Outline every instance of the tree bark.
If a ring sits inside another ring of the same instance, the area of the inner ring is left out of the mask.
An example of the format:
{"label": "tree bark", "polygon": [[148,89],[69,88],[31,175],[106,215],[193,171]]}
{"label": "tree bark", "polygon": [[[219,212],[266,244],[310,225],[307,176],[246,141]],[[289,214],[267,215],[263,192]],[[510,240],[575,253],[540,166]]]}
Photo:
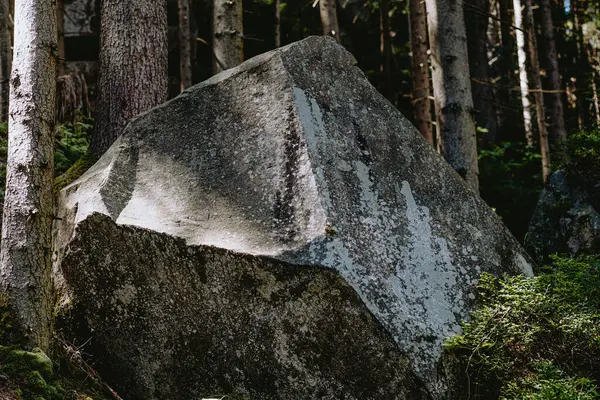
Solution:
{"label": "tree bark", "polygon": [[340,37],[339,26],[337,16],[336,4],[336,0],[319,0],[320,17],[322,25],[323,33],[326,36],[333,36],[338,43],[341,43]]}
{"label": "tree bark", "polygon": [[192,74],[191,51],[190,11],[189,6],[189,0],[178,0],[179,24],[180,63],[180,91],[184,90],[192,85]]}
{"label": "tree bark", "polygon": [[11,36],[12,28],[9,0],[0,0],[0,122],[8,120],[9,86],[9,80],[12,62],[12,50],[11,52],[12,42]]}
{"label": "tree bark", "polygon": [[427,25],[425,9],[425,4],[420,0],[410,0],[409,7],[410,40],[411,44],[412,62],[412,81],[413,87],[412,96],[412,100],[414,108],[416,126],[427,142],[433,145],[433,138],[431,118],[431,103],[429,99],[430,93],[428,52]]}
{"label": "tree bark", "polygon": [[513,0],[514,8],[514,20],[516,28],[517,49],[519,72],[519,79],[523,112],[524,129],[526,140],[528,146],[534,146],[534,139],[532,127],[531,106],[529,98],[529,86],[526,63],[525,32],[522,9],[521,0]]}
{"label": "tree bark", "polygon": [[64,0],[57,0],[57,8],[56,12],[57,16],[58,48],[57,71],[57,76],[61,76],[65,74],[66,68],[65,52],[64,29]]}
{"label": "tree bark", "polygon": [[281,0],[276,0],[275,3],[275,16],[274,20],[275,24],[274,33],[274,40],[275,48],[277,48],[281,47]]}
{"label": "tree bark", "polygon": [[10,83],[9,134],[6,187],[0,256],[0,265],[3,291],[7,293],[9,303],[30,345],[46,350],[49,346],[52,328],[53,291],[51,259],[52,247],[51,227],[53,216],[52,203],[54,122],[56,77],[57,39],[57,25],[55,0],[18,0],[15,6],[14,62]]}
{"label": "tree bark", "polygon": [[555,141],[559,141],[563,142],[567,139],[567,135],[564,118],[564,110],[562,96],[562,86],[559,72],[557,52],[554,36],[554,28],[552,20],[552,12],[549,0],[540,0],[540,6],[542,14],[542,32],[545,44],[547,60],[547,70],[549,89],[555,93],[550,93],[551,103],[550,113],[551,129],[551,133]]}
{"label": "tree bark", "polygon": [[550,154],[548,136],[545,118],[544,98],[542,90],[541,78],[537,48],[537,42],[531,0],[525,0],[526,29],[528,37],[528,46],[530,63],[536,110],[536,116],[538,128],[542,161],[543,179],[546,183],[551,173],[550,164]]}
{"label": "tree bark", "polygon": [[242,63],[244,59],[243,52],[243,13],[242,0],[214,0],[213,7],[213,73],[217,73],[234,67]]}
{"label": "tree bark", "polygon": [[478,175],[476,133],[473,117],[473,105],[471,88],[462,0],[426,0],[429,34],[433,72],[433,87],[435,103],[438,138],[438,146],[443,156],[449,163],[465,180],[469,186],[478,191]]}
{"label": "tree bark", "polygon": [[495,142],[496,134],[496,119],[495,110],[492,102],[494,98],[494,91],[490,81],[490,72],[488,54],[488,24],[490,8],[490,0],[467,0],[466,3],[465,15],[467,31],[469,60],[471,75],[474,79],[472,86],[473,94],[473,101],[475,108],[475,119],[477,126],[481,131],[481,135],[483,139],[484,146],[488,147]]}
{"label": "tree bark", "polygon": [[168,93],[167,46],[167,25],[166,0],[103,0],[101,7],[101,28],[100,69],[98,85],[98,97],[95,129],[90,146],[93,153],[100,155],[104,153],[123,131],[129,119],[166,101]]}
{"label": "tree bark", "polygon": [[382,92],[390,101],[392,96],[392,49],[390,27],[389,8],[389,4],[388,0],[380,0],[380,54],[381,60],[380,67],[380,71],[383,75],[384,88]]}

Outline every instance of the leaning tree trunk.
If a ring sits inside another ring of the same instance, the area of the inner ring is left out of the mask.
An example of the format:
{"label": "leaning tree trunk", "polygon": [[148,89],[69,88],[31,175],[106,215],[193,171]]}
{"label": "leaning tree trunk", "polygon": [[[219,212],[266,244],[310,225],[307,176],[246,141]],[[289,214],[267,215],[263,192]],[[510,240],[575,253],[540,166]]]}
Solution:
{"label": "leaning tree trunk", "polygon": [[425,139],[431,144],[433,144],[431,113],[429,74],[427,28],[425,5],[421,0],[410,0],[409,7],[409,12],[410,35],[412,59],[412,82],[413,86],[412,99],[415,115],[416,126]]}
{"label": "leaning tree trunk", "polygon": [[0,122],[8,120],[9,86],[9,80],[11,67],[12,55],[11,33],[12,29],[9,0],[0,0]]}
{"label": "leaning tree trunk", "polygon": [[545,44],[547,63],[547,70],[549,87],[552,92],[550,96],[552,98],[550,111],[551,131],[554,140],[563,142],[567,139],[567,135],[564,118],[564,110],[562,96],[562,89],[559,71],[556,45],[554,37],[554,26],[553,26],[551,5],[549,0],[540,0],[540,6],[542,13],[542,31]]}
{"label": "leaning tree trunk", "polygon": [[242,63],[244,58],[243,53],[243,13],[242,0],[213,0],[213,73],[217,73],[227,69],[232,68]]}
{"label": "leaning tree trunk", "polygon": [[473,118],[473,106],[468,59],[462,0],[426,0],[429,34],[433,72],[432,76],[438,134],[438,147],[444,157],[449,163],[465,180],[469,186],[478,192],[478,172],[475,122]]}
{"label": "leaning tree trunk", "polygon": [[513,0],[514,8],[514,18],[516,30],[518,63],[519,69],[519,81],[520,85],[524,127],[526,141],[528,146],[534,146],[534,140],[532,127],[531,106],[529,99],[529,85],[527,73],[526,62],[525,33],[522,10],[521,0]]}
{"label": "leaning tree trunk", "polygon": [[539,58],[537,50],[537,44],[533,14],[531,0],[525,0],[525,7],[527,23],[528,47],[530,59],[532,80],[535,100],[537,122],[539,135],[542,164],[543,179],[546,183],[551,173],[550,164],[550,153],[547,129],[546,127],[544,101],[539,63]]}
{"label": "leaning tree trunk", "polygon": [[334,37],[337,42],[340,43],[340,36],[339,27],[336,8],[336,0],[319,0],[319,5],[321,22],[324,35]]}
{"label": "leaning tree trunk", "polygon": [[101,29],[100,72],[98,86],[99,93],[96,108],[96,124],[91,143],[91,151],[98,156],[104,153],[123,131],[129,119],[166,101],[168,92],[167,47],[167,25],[166,0],[103,0],[101,7]]}
{"label": "leaning tree trunk", "polygon": [[10,81],[10,97],[8,159],[0,260],[2,290],[8,295],[8,301],[30,345],[46,350],[49,346],[52,328],[53,288],[51,268],[52,241],[51,228],[53,217],[53,152],[56,73],[57,30],[55,0],[18,0],[15,5],[15,20],[13,69]]}
{"label": "leaning tree trunk", "polygon": [[191,49],[190,13],[189,6],[189,0],[178,0],[179,24],[180,74],[180,91],[184,90],[192,85]]}

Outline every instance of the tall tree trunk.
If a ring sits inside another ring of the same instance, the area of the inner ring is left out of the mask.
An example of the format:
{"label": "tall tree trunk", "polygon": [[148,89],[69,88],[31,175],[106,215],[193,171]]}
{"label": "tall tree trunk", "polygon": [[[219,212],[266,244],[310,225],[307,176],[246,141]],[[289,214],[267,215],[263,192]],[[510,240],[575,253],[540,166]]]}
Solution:
{"label": "tall tree trunk", "polygon": [[525,44],[525,35],[521,0],[513,0],[514,8],[514,19],[516,28],[517,48],[519,71],[519,79],[523,112],[523,118],[526,141],[528,146],[534,146],[534,139],[532,127],[531,105],[529,98],[529,85],[526,66],[527,60]]}
{"label": "tall tree trunk", "polygon": [[11,49],[12,45],[11,35],[12,29],[9,0],[0,0],[0,121],[8,121],[9,87],[9,80],[12,61],[12,53]]}
{"label": "tall tree trunk", "polygon": [[101,6],[100,71],[98,85],[98,94],[96,124],[91,143],[91,150],[97,155],[104,153],[123,131],[129,119],[166,101],[168,92],[167,51],[167,25],[166,0],[103,0]]}
{"label": "tall tree trunk", "polygon": [[593,103],[596,116],[596,124],[599,128],[600,126],[600,107],[597,89],[596,80],[596,73],[594,72],[592,73],[591,82],[593,99]]}
{"label": "tall tree trunk", "polygon": [[244,58],[243,53],[243,15],[242,0],[214,0],[213,7],[213,73],[217,73],[227,69],[232,68],[242,63]]}
{"label": "tall tree trunk", "polygon": [[412,78],[413,90],[412,94],[416,125],[419,131],[428,142],[433,145],[433,139],[431,115],[431,103],[429,99],[430,93],[428,55],[427,25],[425,9],[425,3],[420,0],[410,0],[409,7],[409,14],[410,36],[412,59]]}
{"label": "tall tree trunk", "polygon": [[535,101],[537,122],[539,135],[540,147],[542,159],[542,169],[544,182],[547,182],[551,172],[550,165],[550,155],[548,135],[546,125],[545,117],[544,98],[542,90],[538,51],[537,50],[537,44],[531,0],[525,0],[526,29],[528,37],[528,47]]}
{"label": "tall tree trunk", "polygon": [[380,67],[380,71],[383,75],[384,89],[382,92],[387,98],[391,100],[392,90],[392,49],[390,29],[389,6],[389,0],[380,0],[380,54],[381,60]]}
{"label": "tall tree trunk", "polygon": [[275,24],[274,33],[274,40],[275,48],[277,48],[281,47],[281,0],[276,0],[275,3],[275,15],[274,20]]}
{"label": "tall tree trunk", "polygon": [[49,346],[52,328],[53,289],[51,260],[52,246],[51,227],[53,216],[53,155],[56,73],[57,29],[55,0],[18,0],[15,8],[14,61],[10,84],[9,136],[6,187],[0,256],[2,290],[7,293],[9,302],[30,345],[46,350]]}
{"label": "tall tree trunk", "polygon": [[466,3],[465,15],[467,31],[469,60],[470,71],[474,81],[472,86],[473,94],[473,102],[475,106],[475,118],[477,126],[482,130],[483,141],[486,146],[490,145],[495,141],[496,135],[496,120],[495,111],[492,101],[494,97],[493,88],[490,81],[490,72],[487,48],[488,28],[488,16],[490,9],[490,0],[467,0]]}
{"label": "tall tree trunk", "polygon": [[433,72],[433,89],[434,93],[439,147],[443,156],[449,163],[465,180],[469,186],[478,191],[478,176],[477,153],[475,124],[472,116],[473,112],[472,94],[471,89],[462,0],[426,0],[430,45],[431,49]]}
{"label": "tall tree trunk", "polygon": [[333,36],[337,42],[340,43],[340,36],[338,20],[337,15],[336,4],[336,0],[319,0],[320,16],[322,24],[323,34],[327,36]]}
{"label": "tall tree trunk", "polygon": [[562,96],[562,86],[559,72],[557,52],[554,36],[554,28],[552,20],[552,12],[549,0],[540,0],[540,6],[542,14],[542,31],[545,45],[547,60],[547,70],[549,89],[553,92],[550,96],[551,100],[550,116],[551,126],[551,132],[554,140],[564,142],[567,136],[564,118],[564,110]]}
{"label": "tall tree trunk", "polygon": [[191,42],[190,17],[189,0],[178,0],[179,26],[180,62],[180,91],[184,90],[192,85],[192,75],[191,52]]}
{"label": "tall tree trunk", "polygon": [[501,75],[500,86],[496,87],[497,107],[497,140],[506,140],[507,133],[516,131],[518,124],[515,122],[518,120],[510,110],[510,106],[515,103],[517,97],[511,88],[518,84],[515,76],[513,67],[515,64],[515,40],[510,22],[513,18],[512,7],[512,0],[498,0],[499,4],[499,19],[504,22],[500,24],[501,36],[501,47],[499,52],[498,69],[500,77]]}
{"label": "tall tree trunk", "polygon": [[65,36],[64,27],[64,0],[57,0],[57,8],[56,13],[57,17],[58,47],[57,72],[57,76],[63,76],[66,72],[65,47],[64,34]]}
{"label": "tall tree trunk", "polygon": [[573,28],[577,51],[575,91],[579,128],[582,129],[589,123],[589,109],[586,104],[585,97],[585,88],[589,88],[589,75],[591,72],[590,61],[587,55],[584,42],[583,27],[586,5],[586,0],[571,0],[571,4],[573,19]]}

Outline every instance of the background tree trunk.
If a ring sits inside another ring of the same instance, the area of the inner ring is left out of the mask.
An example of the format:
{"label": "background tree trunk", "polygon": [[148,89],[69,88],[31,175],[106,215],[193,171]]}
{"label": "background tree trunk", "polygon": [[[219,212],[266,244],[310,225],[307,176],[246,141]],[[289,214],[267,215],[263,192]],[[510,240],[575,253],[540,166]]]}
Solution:
{"label": "background tree trunk", "polygon": [[490,0],[466,0],[465,17],[467,29],[469,63],[472,79],[473,101],[475,108],[475,119],[477,126],[482,130],[481,135],[485,146],[488,147],[495,141],[496,133],[496,121],[495,110],[492,101],[494,98],[494,92],[493,87],[490,81],[490,72],[488,54],[488,23],[490,8]]}
{"label": "background tree trunk", "polygon": [[275,25],[274,30],[274,40],[275,48],[277,48],[281,47],[281,0],[275,0],[275,5],[274,3],[275,8],[275,12],[274,21]]}
{"label": "background tree trunk", "polygon": [[215,74],[222,71],[236,66],[242,63],[244,59],[243,48],[243,15],[242,0],[214,0],[213,15],[213,73]]}
{"label": "background tree trunk", "polygon": [[12,42],[11,36],[12,28],[9,0],[0,0],[0,121],[8,121],[9,87],[9,80],[12,61],[12,50],[11,52]]}
{"label": "background tree trunk", "polygon": [[534,146],[534,140],[532,127],[531,106],[529,98],[529,85],[526,64],[525,33],[522,9],[521,0],[513,0],[514,8],[514,20],[516,28],[517,48],[519,71],[519,81],[520,85],[524,128],[526,140],[528,146]]}
{"label": "background tree trunk", "polygon": [[391,34],[389,12],[389,0],[380,0],[380,57],[381,55],[380,71],[383,75],[383,80],[384,86],[382,93],[391,101],[393,96],[392,77],[392,51]]}
{"label": "background tree trunk", "polygon": [[409,12],[410,38],[412,58],[412,81],[413,87],[412,98],[415,114],[416,126],[426,140],[433,145],[433,138],[431,118],[431,103],[429,99],[430,94],[429,71],[428,54],[427,25],[425,9],[425,3],[420,0],[410,0],[409,7]]}
{"label": "background tree trunk", "polygon": [[178,0],[179,26],[180,62],[180,90],[182,91],[191,86],[192,86],[192,75],[191,52],[191,42],[190,19],[190,15],[189,0]]}
{"label": "background tree trunk", "polygon": [[537,43],[532,7],[531,0],[525,0],[526,29],[528,37],[528,48],[529,52],[534,93],[536,110],[536,116],[538,128],[542,161],[543,179],[546,183],[551,173],[550,164],[550,154],[548,136],[545,119],[544,98],[542,90]]}
{"label": "background tree trunk", "polygon": [[433,71],[433,87],[435,103],[438,138],[438,146],[445,159],[474,190],[478,191],[478,175],[476,133],[473,117],[473,107],[464,21],[462,0],[426,0],[429,34]]}
{"label": "background tree trunk", "polygon": [[14,61],[10,84],[9,134],[6,188],[0,257],[2,288],[8,294],[9,302],[30,345],[46,350],[50,344],[52,326],[53,290],[51,261],[52,247],[51,227],[53,216],[53,160],[57,41],[57,26],[55,0],[18,0],[15,8]]}
{"label": "background tree trunk", "polygon": [[550,116],[552,137],[557,141],[566,141],[567,135],[564,118],[564,110],[562,98],[562,88],[558,65],[558,61],[552,17],[552,12],[549,0],[540,0],[540,7],[542,15],[542,31],[545,44],[547,63],[547,70],[549,89],[555,92],[550,94],[551,101]]}
{"label": "background tree trunk", "polygon": [[338,21],[337,16],[336,4],[336,0],[320,0],[319,2],[320,16],[324,35],[334,37],[337,42],[340,43],[340,34]]}
{"label": "background tree trunk", "polygon": [[57,0],[56,14],[57,16],[58,48],[57,71],[57,76],[61,76],[66,73],[65,62],[65,44],[64,37],[65,33],[64,28],[64,9],[65,7],[64,0]]}
{"label": "background tree trunk", "polygon": [[134,116],[166,101],[168,92],[167,51],[167,27],[166,0],[103,0],[101,7],[101,27],[100,72],[98,86],[98,96],[95,128],[91,143],[91,150],[97,155],[104,153],[122,132],[128,121]]}

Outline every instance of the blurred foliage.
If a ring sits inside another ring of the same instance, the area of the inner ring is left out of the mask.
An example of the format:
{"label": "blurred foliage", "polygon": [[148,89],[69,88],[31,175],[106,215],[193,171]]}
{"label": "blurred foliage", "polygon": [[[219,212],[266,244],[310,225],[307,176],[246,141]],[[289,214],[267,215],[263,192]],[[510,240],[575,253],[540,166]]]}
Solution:
{"label": "blurred foliage", "polygon": [[75,122],[71,124],[63,124],[57,126],[55,142],[55,153],[54,157],[55,167],[55,177],[64,173],[82,157],[86,154],[89,144],[89,140],[93,126],[93,120],[79,113]]}
{"label": "blurred foliage", "polygon": [[520,240],[524,238],[529,222],[534,210],[543,185],[541,171],[541,156],[533,149],[520,142],[504,142],[489,149],[480,151],[479,156],[479,169],[480,195],[497,213],[515,236]]}
{"label": "blurred foliage", "polygon": [[445,346],[448,354],[455,357],[464,372],[463,378],[471,398],[536,399],[596,399],[600,397],[598,386],[600,375],[600,256],[591,256],[577,260],[554,257],[552,266],[546,266],[541,274],[535,277],[507,276],[500,278],[487,274],[482,275],[478,285],[478,306],[470,321],[462,324],[464,334],[447,339]]}

